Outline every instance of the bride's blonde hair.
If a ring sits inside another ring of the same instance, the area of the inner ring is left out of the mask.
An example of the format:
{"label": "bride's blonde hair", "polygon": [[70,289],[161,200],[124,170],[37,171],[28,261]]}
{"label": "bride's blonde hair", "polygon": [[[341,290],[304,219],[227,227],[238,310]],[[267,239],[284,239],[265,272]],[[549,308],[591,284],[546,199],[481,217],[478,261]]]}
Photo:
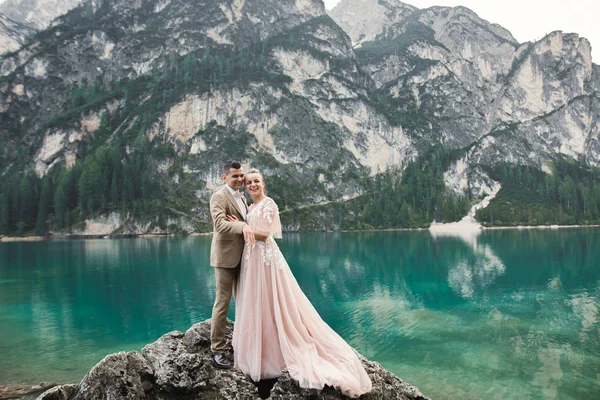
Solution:
{"label": "bride's blonde hair", "polygon": [[245,176],[252,174],[257,174],[260,176],[263,183],[263,190],[265,195],[267,194],[266,183],[263,175],[259,170],[255,168],[251,168],[248,172],[245,173]]}

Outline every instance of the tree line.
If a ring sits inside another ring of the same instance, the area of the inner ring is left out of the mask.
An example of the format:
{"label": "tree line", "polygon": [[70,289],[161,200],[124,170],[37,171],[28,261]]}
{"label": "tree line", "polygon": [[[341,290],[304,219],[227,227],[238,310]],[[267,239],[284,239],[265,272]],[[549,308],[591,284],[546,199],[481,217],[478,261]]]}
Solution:
{"label": "tree line", "polygon": [[31,173],[21,177],[17,174],[11,174],[1,179],[2,191],[0,195],[0,235],[20,235],[29,234],[46,235],[50,230],[57,231],[73,226],[89,217],[115,211],[140,217],[147,213],[155,214],[160,211],[161,185],[143,147],[135,150],[129,157],[124,157],[117,148],[102,148],[90,155],[82,162],[67,170],[62,165],[53,167],[42,179]]}
{"label": "tree line", "polygon": [[559,159],[552,164],[549,173],[545,173],[535,168],[527,166],[503,164],[490,170],[490,176],[502,183],[502,189],[488,207],[478,212],[476,218],[486,225],[499,225],[578,224],[600,224],[600,169],[592,167],[583,162],[564,159]]}
{"label": "tree line", "polygon": [[452,222],[460,219],[468,212],[472,198],[467,194],[461,197],[449,191],[444,185],[444,172],[456,156],[456,151],[437,146],[408,164],[402,173],[389,171],[372,178],[367,178],[363,181],[365,193],[361,196],[331,209],[332,214],[337,226],[344,230],[363,229],[412,228],[427,227],[432,221],[445,222]]}

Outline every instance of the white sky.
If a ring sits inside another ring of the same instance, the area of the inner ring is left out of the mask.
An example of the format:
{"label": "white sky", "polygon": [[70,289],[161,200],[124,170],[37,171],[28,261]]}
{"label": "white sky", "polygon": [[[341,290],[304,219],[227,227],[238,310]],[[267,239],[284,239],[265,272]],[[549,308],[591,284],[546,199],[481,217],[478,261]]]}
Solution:
{"label": "white sky", "polygon": [[[596,0],[505,0],[501,1],[485,0],[406,0],[405,3],[420,8],[425,8],[433,6],[454,6],[461,5],[469,8],[475,12],[482,18],[490,22],[499,24],[510,31],[518,42],[522,42],[539,40],[548,33],[557,30],[576,33],[590,40],[592,47],[593,60],[597,63],[600,58],[600,24],[597,20],[600,16],[600,1]],[[327,9],[333,8],[340,0],[323,0]],[[378,0],[371,0],[375,3]]]}

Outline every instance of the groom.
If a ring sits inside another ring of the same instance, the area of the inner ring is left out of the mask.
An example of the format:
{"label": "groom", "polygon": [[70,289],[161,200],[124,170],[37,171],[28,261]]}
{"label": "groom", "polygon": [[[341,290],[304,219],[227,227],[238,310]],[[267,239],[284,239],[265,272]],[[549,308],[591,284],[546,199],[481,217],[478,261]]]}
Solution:
{"label": "groom", "polygon": [[[221,178],[225,182],[225,186],[212,195],[210,201],[210,210],[214,228],[211,246],[210,265],[215,268],[216,296],[212,312],[211,327],[211,348],[214,367],[225,369],[232,367],[232,363],[225,357],[226,345],[225,335],[226,325],[226,318],[232,293],[235,289],[236,282],[239,274],[242,254],[245,242],[253,245],[255,240],[253,231],[245,222],[248,208],[244,196],[240,191],[244,181],[244,173],[240,162],[227,162],[224,166]],[[230,222],[225,218],[229,215],[237,216],[238,221]]]}

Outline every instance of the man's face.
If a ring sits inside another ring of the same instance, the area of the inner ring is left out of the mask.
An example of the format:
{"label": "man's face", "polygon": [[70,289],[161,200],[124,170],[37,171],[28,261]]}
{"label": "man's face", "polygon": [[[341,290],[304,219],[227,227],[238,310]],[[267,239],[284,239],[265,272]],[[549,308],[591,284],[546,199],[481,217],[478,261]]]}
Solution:
{"label": "man's face", "polygon": [[244,181],[244,173],[242,168],[238,169],[230,168],[229,173],[222,175],[222,180],[231,188],[235,190],[241,189]]}

